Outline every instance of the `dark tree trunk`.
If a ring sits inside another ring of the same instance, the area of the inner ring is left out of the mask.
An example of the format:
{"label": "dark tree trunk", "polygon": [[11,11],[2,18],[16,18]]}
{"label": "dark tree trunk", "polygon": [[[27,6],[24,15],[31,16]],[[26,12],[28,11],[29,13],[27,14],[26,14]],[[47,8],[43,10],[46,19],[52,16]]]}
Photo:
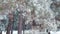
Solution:
{"label": "dark tree trunk", "polygon": [[24,16],[22,25],[23,27],[22,26],[23,31],[23,34],[24,34],[25,28],[25,24],[26,18]]}
{"label": "dark tree trunk", "polygon": [[19,18],[18,29],[18,34],[22,34],[22,15],[19,14]]}
{"label": "dark tree trunk", "polygon": [[11,25],[11,34],[13,34],[13,22]]}
{"label": "dark tree trunk", "polygon": [[[12,34],[13,30],[12,32],[13,20],[13,14],[11,13],[9,13],[9,22],[7,28],[7,30],[6,34]],[[10,31],[11,31],[11,32],[10,33]]]}
{"label": "dark tree trunk", "polygon": [[2,34],[2,30],[0,33],[1,34]]}
{"label": "dark tree trunk", "polygon": [[[13,32],[13,26],[12,22],[8,24],[7,30],[6,34],[10,34],[11,33],[12,34]],[[10,33],[10,31],[11,31],[11,32]]]}
{"label": "dark tree trunk", "polygon": [[47,33],[50,34],[50,32]]}
{"label": "dark tree trunk", "polygon": [[[6,34],[10,34],[11,33],[12,34],[13,33],[12,28],[12,23],[9,23],[8,25]],[[10,31],[11,31],[11,32],[10,33]]]}
{"label": "dark tree trunk", "polygon": [[10,27],[11,27],[9,22],[7,29],[5,30],[7,30],[6,34],[10,34]]}

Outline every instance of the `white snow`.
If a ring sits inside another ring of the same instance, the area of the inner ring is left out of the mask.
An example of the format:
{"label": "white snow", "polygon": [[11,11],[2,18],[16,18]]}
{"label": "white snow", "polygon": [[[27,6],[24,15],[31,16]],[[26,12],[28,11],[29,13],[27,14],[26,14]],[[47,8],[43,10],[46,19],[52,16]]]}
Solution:
{"label": "white snow", "polygon": [[[18,32],[17,31],[13,31],[13,34],[17,34]],[[3,31],[2,34],[6,34],[6,31]]]}
{"label": "white snow", "polygon": [[[38,33],[39,34],[40,33],[35,31],[35,33],[33,33],[33,31],[29,30],[27,31],[26,29],[25,34],[37,34]],[[60,31],[54,32],[53,31],[50,31],[51,34],[60,34]],[[17,31],[13,31],[13,34],[18,34],[18,32]],[[3,31],[2,34],[6,34],[6,31]],[[23,34],[23,32],[22,33]],[[43,32],[42,33],[43,33]],[[41,33],[40,34],[41,34]]]}
{"label": "white snow", "polygon": [[53,34],[60,34],[60,31],[54,32],[51,31],[50,33]]}

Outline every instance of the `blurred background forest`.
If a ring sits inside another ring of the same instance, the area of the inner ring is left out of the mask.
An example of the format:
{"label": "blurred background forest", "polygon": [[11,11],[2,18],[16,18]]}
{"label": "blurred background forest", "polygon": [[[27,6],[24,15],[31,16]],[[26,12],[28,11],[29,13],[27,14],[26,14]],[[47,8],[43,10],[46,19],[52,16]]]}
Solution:
{"label": "blurred background forest", "polygon": [[[60,31],[60,0],[0,0],[0,34],[2,34],[2,31],[6,31],[6,34],[12,34],[14,30],[15,32],[15,30],[18,31],[18,34],[22,34],[21,32],[23,31],[23,34],[27,34],[25,32],[25,31],[29,31],[27,30],[32,31],[34,32],[29,34],[37,34],[33,31],[46,32],[46,34],[49,34],[50,31]],[[11,32],[10,33],[10,31],[11,31]],[[39,32],[39,34],[40,34],[40,33]],[[43,33],[42,32],[42,34],[43,34]]]}

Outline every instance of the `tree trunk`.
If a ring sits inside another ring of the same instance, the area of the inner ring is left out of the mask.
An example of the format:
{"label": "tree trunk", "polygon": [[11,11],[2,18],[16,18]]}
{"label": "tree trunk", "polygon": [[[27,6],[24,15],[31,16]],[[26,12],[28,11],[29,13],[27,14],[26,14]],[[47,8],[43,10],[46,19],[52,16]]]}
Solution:
{"label": "tree trunk", "polygon": [[18,34],[22,34],[22,15],[19,14],[19,18],[18,29]]}
{"label": "tree trunk", "polygon": [[0,33],[1,34],[2,34],[2,30]]}
{"label": "tree trunk", "polygon": [[23,34],[24,34],[25,28],[25,24],[26,18],[24,16],[22,25],[23,27],[22,26],[23,31]]}
{"label": "tree trunk", "polygon": [[6,34],[10,34],[10,22],[8,25]]}
{"label": "tree trunk", "polygon": [[9,21],[6,34],[12,34],[13,30],[12,32],[13,20],[13,14],[11,13],[9,13],[8,18],[9,16]]}
{"label": "tree trunk", "polygon": [[13,34],[13,22],[11,25],[11,34]]}
{"label": "tree trunk", "polygon": [[[6,34],[12,34],[13,32],[13,28],[12,30],[13,26],[13,23],[11,21],[8,25]],[[11,31],[11,32],[10,33],[10,31]]]}

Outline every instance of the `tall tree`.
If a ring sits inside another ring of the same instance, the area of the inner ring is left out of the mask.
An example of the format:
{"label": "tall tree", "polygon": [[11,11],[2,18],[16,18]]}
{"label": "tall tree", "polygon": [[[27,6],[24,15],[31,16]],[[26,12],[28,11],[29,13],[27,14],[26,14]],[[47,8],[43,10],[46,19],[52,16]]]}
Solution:
{"label": "tall tree", "polygon": [[10,30],[11,32],[11,34],[12,34],[12,30],[13,20],[13,14],[11,13],[9,13],[9,22],[7,28],[7,30],[6,34],[10,34]]}
{"label": "tall tree", "polygon": [[19,13],[19,18],[18,29],[18,34],[22,34],[22,14]]}

